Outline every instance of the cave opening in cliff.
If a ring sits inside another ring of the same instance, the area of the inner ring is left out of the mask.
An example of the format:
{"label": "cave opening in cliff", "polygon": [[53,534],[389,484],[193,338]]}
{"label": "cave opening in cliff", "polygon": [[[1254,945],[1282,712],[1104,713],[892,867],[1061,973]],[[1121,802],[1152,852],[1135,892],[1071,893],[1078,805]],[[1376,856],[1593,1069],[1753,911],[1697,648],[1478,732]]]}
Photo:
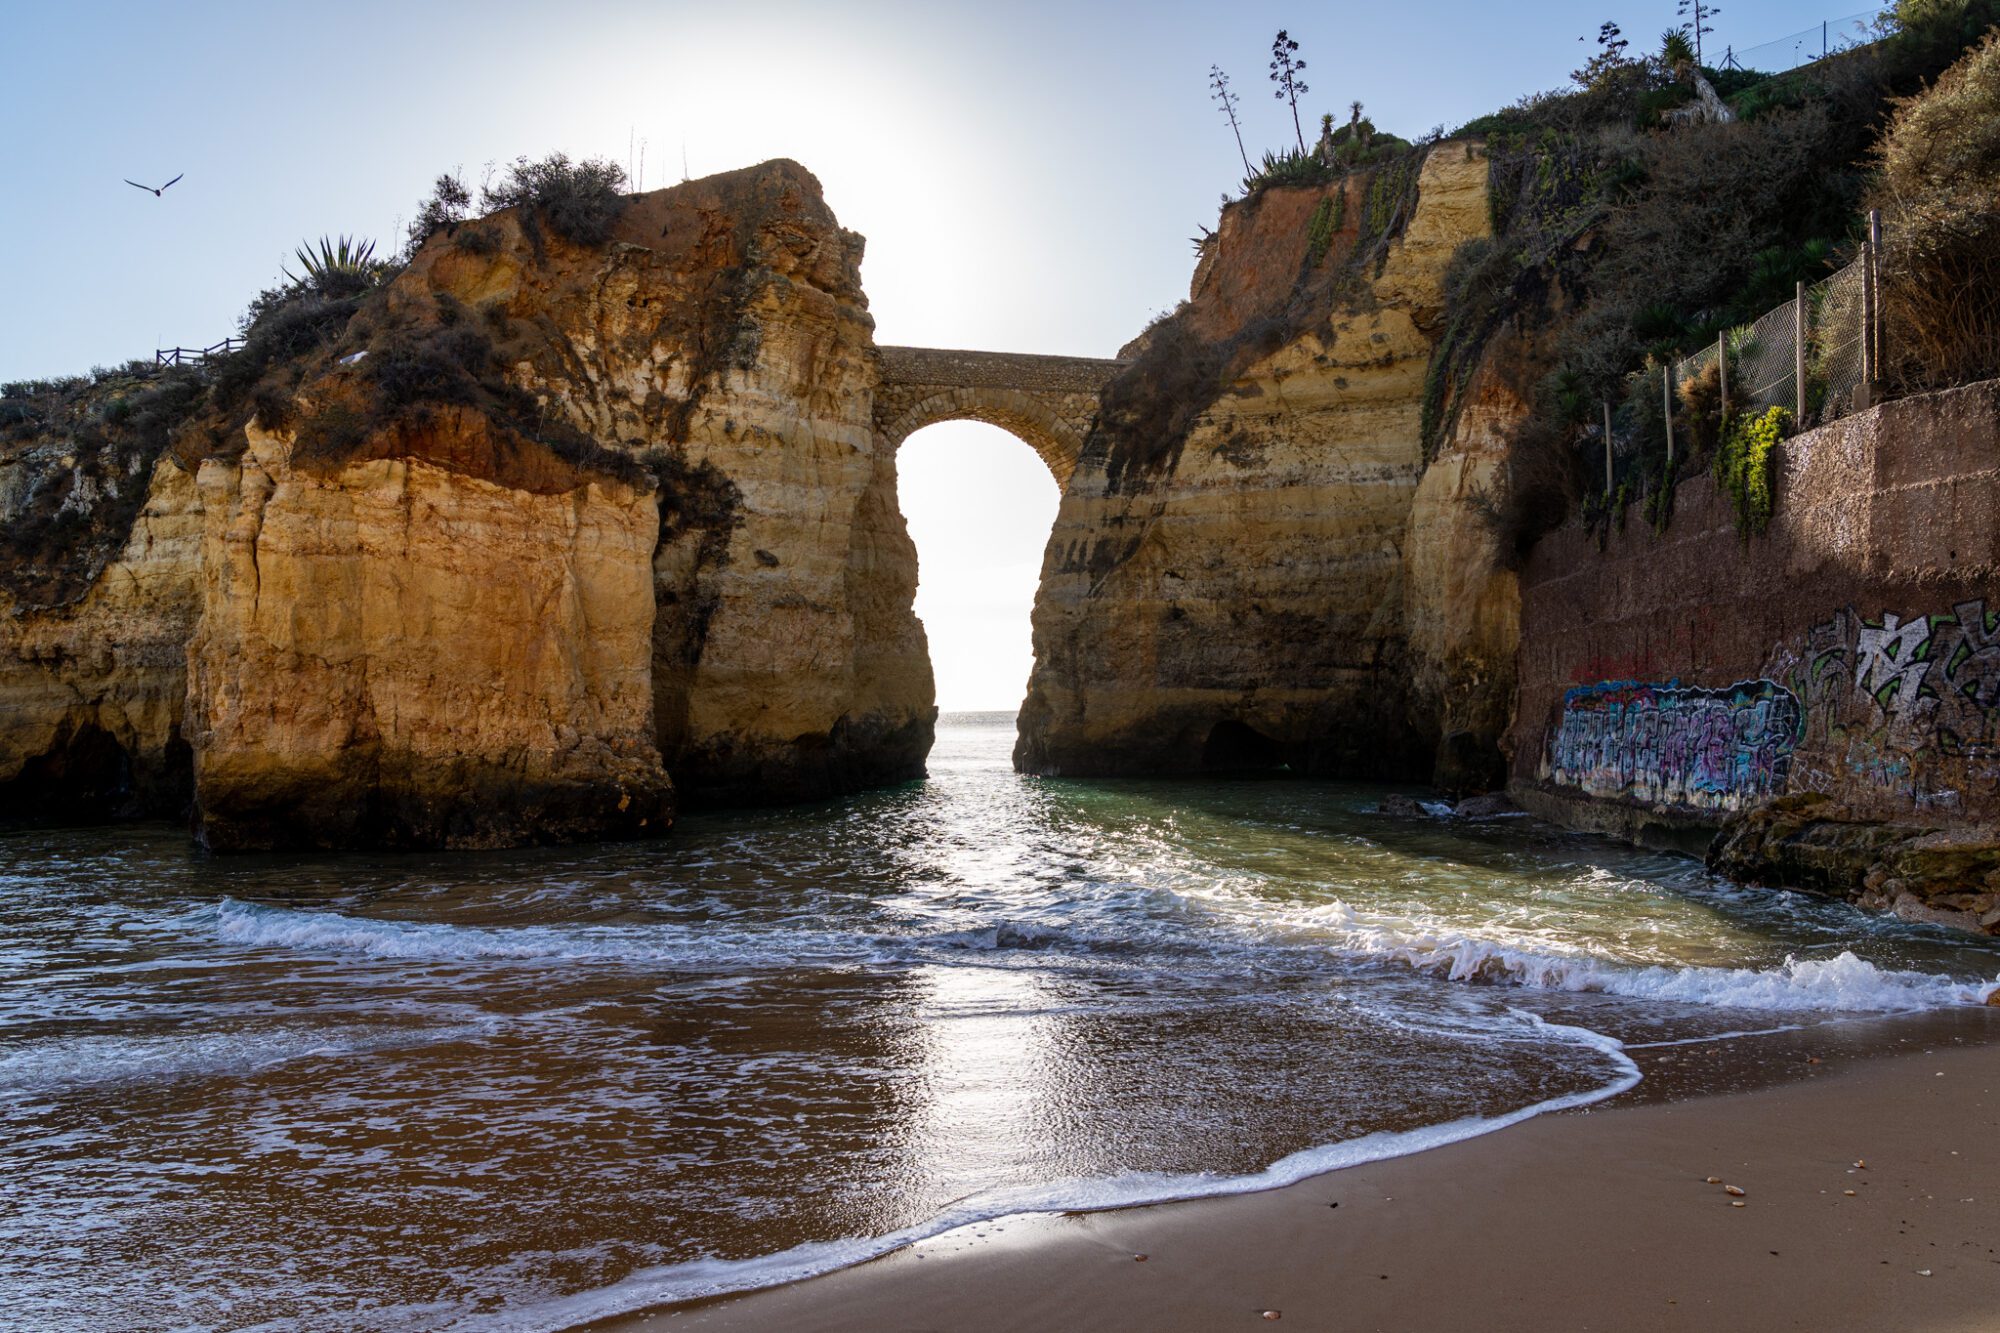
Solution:
{"label": "cave opening in cliff", "polygon": [[1274,739],[1239,721],[1225,719],[1212,727],[1204,743],[1201,762],[1202,771],[1212,774],[1251,774],[1279,772],[1285,768],[1285,749]]}
{"label": "cave opening in cliff", "polygon": [[1049,468],[1026,442],[1001,428],[980,422],[955,420],[924,427],[902,444],[897,457],[899,501],[919,559],[915,611],[924,624],[941,712],[1015,712],[1021,704],[1033,661],[1030,618],[1044,553],[1061,495]]}

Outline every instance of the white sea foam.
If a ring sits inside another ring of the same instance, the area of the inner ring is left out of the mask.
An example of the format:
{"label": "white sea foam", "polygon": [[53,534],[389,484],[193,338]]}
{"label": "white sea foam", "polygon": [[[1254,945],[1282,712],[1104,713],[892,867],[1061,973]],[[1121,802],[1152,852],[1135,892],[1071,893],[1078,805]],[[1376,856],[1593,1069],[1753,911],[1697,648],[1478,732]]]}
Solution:
{"label": "white sea foam", "polygon": [[1335,931],[1335,948],[1356,956],[1395,962],[1455,981],[1498,983],[1552,991],[1608,994],[1643,1000],[1776,1012],[1897,1013],[1980,1004],[2000,988],[2000,983],[1879,967],[1847,951],[1825,960],[1788,959],[1769,969],[1628,964],[1577,953],[1547,952],[1452,930],[1361,925],[1357,922]]}
{"label": "white sea foam", "polygon": [[1258,1173],[1243,1175],[1139,1173],[982,1192],[958,1201],[924,1222],[887,1235],[807,1243],[779,1253],[743,1260],[704,1259],[641,1270],[610,1286],[545,1303],[463,1321],[458,1327],[512,1333],[546,1333],[650,1307],[781,1285],[845,1268],[943,1234],[1026,1215],[1099,1211],[1191,1199],[1245,1194],[1275,1189],[1344,1168],[1410,1154],[1488,1134],[1545,1113],[1592,1104],[1627,1091],[1640,1081],[1640,1071],[1616,1040],[1582,1028],[1553,1024],[1519,1010],[1512,1016],[1548,1037],[1599,1051],[1611,1066],[1604,1084],[1495,1116],[1466,1118],[1407,1131],[1383,1131],[1290,1154]]}
{"label": "white sea foam", "polygon": [[[224,900],[212,909],[215,933],[227,943],[404,960],[611,962],[663,965],[687,971],[725,971],[903,962],[942,954],[1108,947],[1129,941],[1103,940],[1076,927],[1016,920],[928,937],[868,937],[789,926],[775,930],[746,930],[721,923],[480,927],[359,917],[332,911],[302,911]],[[1884,968],[1846,951],[1827,959],[1789,958],[1772,968],[1635,964],[1568,949],[1544,939],[1505,938],[1354,911],[1336,902],[1309,913],[1310,933],[1339,954],[1359,960],[1396,963],[1453,981],[1511,985],[1546,991],[1606,994],[1646,1001],[1785,1013],[1897,1013],[1980,1004],[2000,989],[1999,981]],[[1211,949],[1247,943],[1213,938]]]}
{"label": "white sea foam", "polygon": [[510,960],[564,962],[607,961],[654,963],[695,970],[780,968],[816,962],[858,961],[867,957],[866,942],[850,936],[814,931],[753,932],[714,923],[691,926],[675,924],[477,927],[438,922],[411,922],[354,916],[330,910],[301,911],[224,899],[211,910],[213,930],[223,942],[249,947],[288,949],[315,953],[358,954],[387,959],[422,961]]}
{"label": "white sea foam", "polygon": [[221,1030],[164,1032],[155,1034],[73,1036],[0,1051],[0,1097],[36,1095],[57,1089],[141,1078],[149,1080],[177,1077],[250,1074],[298,1059],[336,1058],[484,1035],[494,1025],[460,1024],[441,1026],[387,1028],[373,1025],[348,1024],[335,1026],[247,1027]]}

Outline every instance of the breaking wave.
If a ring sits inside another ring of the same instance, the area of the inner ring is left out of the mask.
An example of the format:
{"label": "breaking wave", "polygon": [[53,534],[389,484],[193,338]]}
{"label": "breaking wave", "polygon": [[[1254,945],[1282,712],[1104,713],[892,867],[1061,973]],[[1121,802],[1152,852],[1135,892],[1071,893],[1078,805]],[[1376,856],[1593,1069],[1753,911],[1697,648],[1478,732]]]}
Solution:
{"label": "breaking wave", "polygon": [[1403,964],[1422,972],[1460,982],[1481,982],[1560,992],[1606,994],[1642,1000],[1773,1012],[1900,1013],[1985,1003],[2000,987],[2000,981],[1971,980],[1877,966],[1846,950],[1827,960],[1788,958],[1773,968],[1637,965],[1578,954],[1541,952],[1449,930],[1415,931],[1378,927],[1348,929],[1339,947],[1357,956]]}
{"label": "breaking wave", "polygon": [[211,910],[214,931],[224,943],[256,948],[280,948],[323,953],[357,953],[378,958],[420,961],[473,961],[488,960],[657,963],[694,971],[758,969],[865,962],[872,956],[865,940],[846,934],[813,930],[752,931],[721,924],[568,925],[489,927],[359,917],[328,910],[304,911],[224,899]]}

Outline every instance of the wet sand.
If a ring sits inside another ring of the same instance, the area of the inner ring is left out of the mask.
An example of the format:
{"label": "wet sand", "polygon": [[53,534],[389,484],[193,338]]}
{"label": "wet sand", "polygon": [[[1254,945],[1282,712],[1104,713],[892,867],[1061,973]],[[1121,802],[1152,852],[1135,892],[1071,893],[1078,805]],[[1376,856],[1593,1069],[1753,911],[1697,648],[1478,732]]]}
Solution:
{"label": "wet sand", "polygon": [[1081,1329],[1206,1330],[1266,1326],[1273,1310],[1285,1327],[1340,1330],[2000,1329],[2000,1011],[1984,1010],[1634,1053],[1648,1076],[1635,1092],[1578,1112],[1544,1116],[1496,1133],[1255,1194],[1100,1213],[1028,1216],[949,1235],[810,1281],[593,1324],[592,1329],[926,1330]]}

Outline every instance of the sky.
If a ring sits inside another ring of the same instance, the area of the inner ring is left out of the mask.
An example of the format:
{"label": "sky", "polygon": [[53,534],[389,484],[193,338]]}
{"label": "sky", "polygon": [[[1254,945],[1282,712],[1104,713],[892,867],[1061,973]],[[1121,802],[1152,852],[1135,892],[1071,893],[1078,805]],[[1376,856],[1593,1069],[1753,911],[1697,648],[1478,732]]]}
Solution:
{"label": "sky", "polygon": [[[429,2],[108,4],[3,0],[0,27],[8,68],[0,94],[0,380],[61,374],[221,339],[303,239],[347,233],[376,238],[387,253],[439,171],[460,170],[476,186],[491,164],[558,151],[628,163],[648,188],[785,155],[815,171],[841,223],[869,238],[863,276],[880,343],[1107,356],[1186,294],[1195,237],[1243,175],[1235,141],[1207,91],[1211,63],[1231,74],[1251,157],[1292,140],[1291,117],[1265,77],[1273,32],[1288,28],[1306,62],[1305,128],[1358,97],[1379,126],[1412,138],[1564,83],[1607,16],[1643,47],[1674,22],[1673,4],[1560,0],[1531,7],[1456,0],[1394,4],[1144,3],[839,2]],[[946,422],[912,436],[899,463],[902,502],[920,553],[919,609],[931,638],[943,709],[1012,709],[1029,669],[1028,612],[1057,493],[1028,447],[989,426]],[[1711,40],[1750,47],[1867,5],[1731,0]],[[160,199],[122,182],[160,183],[186,175]]]}

